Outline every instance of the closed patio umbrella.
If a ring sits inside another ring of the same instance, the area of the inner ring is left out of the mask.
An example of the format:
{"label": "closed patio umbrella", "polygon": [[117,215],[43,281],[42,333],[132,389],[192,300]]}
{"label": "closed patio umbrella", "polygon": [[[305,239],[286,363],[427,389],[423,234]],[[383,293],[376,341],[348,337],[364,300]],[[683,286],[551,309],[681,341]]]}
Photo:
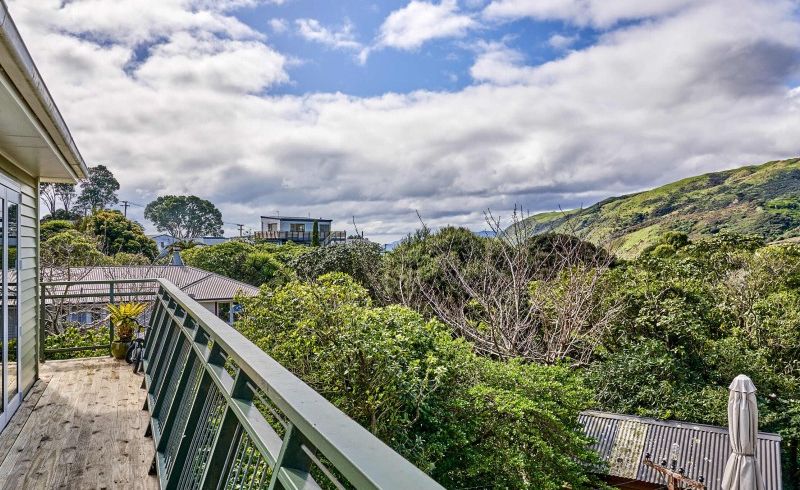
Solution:
{"label": "closed patio umbrella", "polygon": [[756,389],[750,378],[744,375],[739,375],[731,382],[728,406],[729,436],[732,452],[727,462],[723,476],[722,483],[723,490],[765,490],[765,485],[755,453],[757,444],[758,420],[758,411],[755,395]]}

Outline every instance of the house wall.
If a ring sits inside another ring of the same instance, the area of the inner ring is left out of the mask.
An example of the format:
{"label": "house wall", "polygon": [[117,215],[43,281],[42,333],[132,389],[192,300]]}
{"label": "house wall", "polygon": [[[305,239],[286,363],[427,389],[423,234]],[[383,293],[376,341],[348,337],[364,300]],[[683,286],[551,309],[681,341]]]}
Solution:
{"label": "house wall", "polygon": [[[262,218],[262,231],[268,231],[268,225],[271,223],[277,224],[279,228],[275,231],[290,232],[292,224],[303,224],[307,233],[311,233],[313,228],[313,220],[281,220],[269,218]],[[330,232],[330,222],[325,222],[319,221],[320,231],[323,232]]]}
{"label": "house wall", "polygon": [[38,373],[38,366],[39,284],[39,191],[38,181],[20,170],[5,159],[0,156],[0,170],[6,177],[18,182],[21,192],[19,234],[18,244],[19,272],[20,340],[21,353],[20,362],[20,385],[24,393],[33,385]]}

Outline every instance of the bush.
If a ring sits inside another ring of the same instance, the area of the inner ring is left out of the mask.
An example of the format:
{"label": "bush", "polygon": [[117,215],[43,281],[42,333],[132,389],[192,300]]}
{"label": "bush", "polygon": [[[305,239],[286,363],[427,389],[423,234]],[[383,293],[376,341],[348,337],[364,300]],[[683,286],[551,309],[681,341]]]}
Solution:
{"label": "bush", "polygon": [[[79,325],[71,325],[66,327],[63,333],[59,334],[48,334],[45,339],[45,349],[50,349],[67,348],[108,344],[110,338],[110,334],[108,326],[83,328]],[[46,359],[53,360],[92,357],[102,357],[110,355],[108,349],[99,349],[97,350],[87,350],[50,354],[47,354]]]}

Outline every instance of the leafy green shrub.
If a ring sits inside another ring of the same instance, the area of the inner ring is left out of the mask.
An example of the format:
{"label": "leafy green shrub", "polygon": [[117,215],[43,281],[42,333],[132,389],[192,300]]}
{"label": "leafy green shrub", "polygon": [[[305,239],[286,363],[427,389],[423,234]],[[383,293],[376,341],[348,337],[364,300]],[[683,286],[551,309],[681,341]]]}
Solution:
{"label": "leafy green shrub", "polygon": [[[109,344],[110,333],[108,326],[102,326],[95,328],[84,328],[77,324],[67,326],[62,334],[48,334],[45,339],[45,349],[71,348],[76,347]],[[100,349],[96,350],[86,350],[49,354],[47,354],[47,359],[54,359],[52,360],[92,357],[99,357],[108,356],[109,353],[107,349]]]}

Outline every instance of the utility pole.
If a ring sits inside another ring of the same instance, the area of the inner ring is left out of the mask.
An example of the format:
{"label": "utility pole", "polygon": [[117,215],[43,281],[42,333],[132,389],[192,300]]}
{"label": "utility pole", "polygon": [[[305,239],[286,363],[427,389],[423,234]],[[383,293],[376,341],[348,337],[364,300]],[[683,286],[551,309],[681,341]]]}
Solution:
{"label": "utility pole", "polygon": [[124,217],[128,218],[127,217],[127,210],[129,206],[129,201],[123,199],[122,204],[124,211]]}
{"label": "utility pole", "polygon": [[242,237],[243,235],[243,230],[244,224],[237,224],[239,231],[239,236]]}

